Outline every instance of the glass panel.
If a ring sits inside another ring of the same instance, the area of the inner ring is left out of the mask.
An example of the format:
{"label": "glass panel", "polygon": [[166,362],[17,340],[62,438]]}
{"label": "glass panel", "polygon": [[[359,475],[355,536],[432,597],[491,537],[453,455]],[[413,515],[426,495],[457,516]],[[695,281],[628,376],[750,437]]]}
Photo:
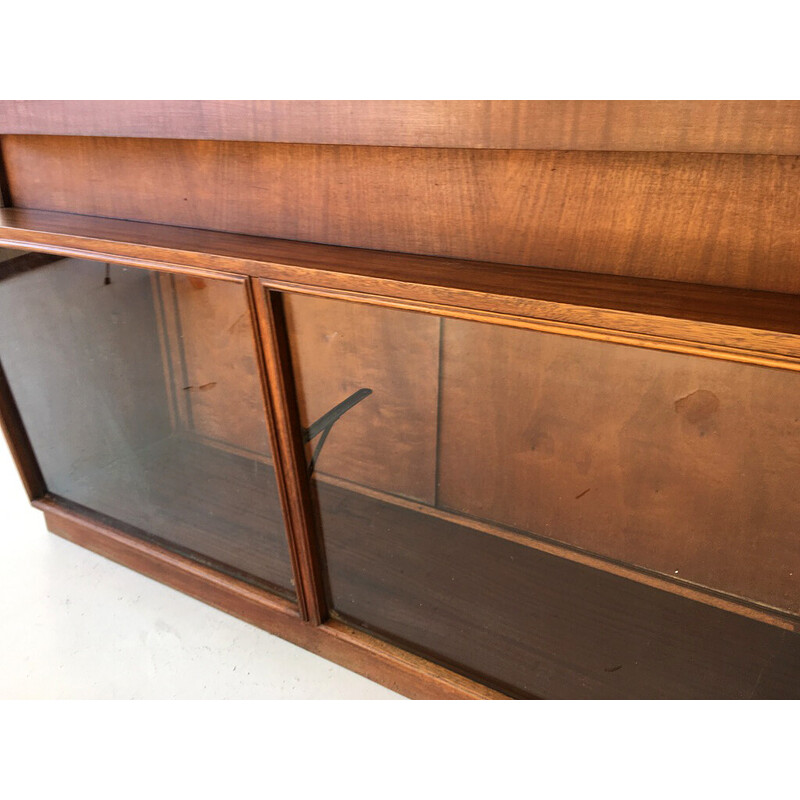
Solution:
{"label": "glass panel", "polygon": [[169,274],[92,261],[19,253],[0,267],[0,358],[50,493],[117,521],[137,533],[155,537],[165,545],[257,583],[263,582],[293,596],[290,562],[268,439],[247,296],[243,283]]}
{"label": "glass panel", "polygon": [[18,250],[6,248],[0,248],[0,262],[2,262],[19,257],[22,253]]}
{"label": "glass panel", "polygon": [[[451,587],[439,586],[439,596],[430,586],[439,556],[491,571],[492,558],[477,540],[536,536],[794,613],[800,613],[800,491],[800,414],[797,397],[800,377],[794,372],[596,341],[298,295],[284,295],[302,423],[307,425],[361,389],[359,402],[334,419],[314,464],[313,485],[326,552],[333,608],[353,620],[401,636],[412,636],[399,622],[403,613],[392,605],[399,591],[407,592],[409,608],[426,593],[445,604]],[[469,580],[481,597],[470,618],[452,621],[468,630],[490,598],[484,583],[492,575],[452,575],[447,581]],[[510,580],[498,566],[494,588],[498,597]],[[373,583],[360,595],[355,587],[370,575]],[[309,459],[320,437],[308,441]],[[513,613],[498,601],[497,614]],[[498,623],[490,614],[484,624]]]}

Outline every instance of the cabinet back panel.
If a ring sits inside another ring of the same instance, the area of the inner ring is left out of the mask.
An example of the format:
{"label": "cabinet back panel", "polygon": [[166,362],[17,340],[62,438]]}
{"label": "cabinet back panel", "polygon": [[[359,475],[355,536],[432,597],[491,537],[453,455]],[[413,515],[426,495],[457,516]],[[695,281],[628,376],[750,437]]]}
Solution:
{"label": "cabinet back panel", "polygon": [[[256,361],[253,348],[253,332],[248,308],[242,301],[242,290],[220,291],[214,281],[194,276],[159,274],[156,277],[166,358],[177,367],[169,376],[170,389],[175,394],[179,423],[183,429],[211,442],[240,453],[262,458],[270,452]],[[231,394],[236,398],[235,410],[231,408]]]}
{"label": "cabinet back panel", "polygon": [[682,153],[434,149],[178,140],[5,135],[1,142],[12,202],[17,207],[93,215],[383,250],[790,292],[800,290],[800,228],[800,159],[794,156]]}
{"label": "cabinet back panel", "polygon": [[[294,372],[301,422],[306,427],[360,388],[369,388],[373,394],[351,409],[333,427],[318,458],[317,471],[431,504],[435,502],[440,319],[398,311],[306,296],[286,295],[284,299],[288,332],[294,355]],[[313,440],[307,447],[309,458],[319,440]],[[408,358],[393,358],[395,352],[407,353]]]}
{"label": "cabinet back panel", "polygon": [[800,477],[800,377],[794,372],[464,321],[444,321],[439,466],[439,505],[531,532],[593,552],[800,614]]}

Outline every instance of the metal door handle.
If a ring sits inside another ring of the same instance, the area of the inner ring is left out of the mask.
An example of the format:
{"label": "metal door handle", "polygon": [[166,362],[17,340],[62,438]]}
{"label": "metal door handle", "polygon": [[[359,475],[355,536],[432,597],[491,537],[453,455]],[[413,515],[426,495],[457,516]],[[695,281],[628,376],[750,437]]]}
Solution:
{"label": "metal door handle", "polygon": [[341,416],[367,397],[372,394],[372,390],[368,388],[361,388],[324,414],[307,428],[303,429],[303,443],[309,442],[318,435],[322,434],[314,450],[308,469],[308,476],[311,477],[325,441],[332,427]]}

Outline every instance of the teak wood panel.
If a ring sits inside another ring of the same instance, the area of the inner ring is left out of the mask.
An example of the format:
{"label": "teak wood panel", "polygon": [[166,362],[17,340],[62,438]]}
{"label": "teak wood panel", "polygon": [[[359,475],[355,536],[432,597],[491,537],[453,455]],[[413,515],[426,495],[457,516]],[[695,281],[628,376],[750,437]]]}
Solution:
{"label": "teak wood panel", "polygon": [[176,140],[6,135],[1,142],[12,202],[18,207],[94,215],[382,250],[788,292],[799,290],[800,232],[796,224],[800,209],[800,157],[728,154],[480,150],[363,147]]}
{"label": "teak wood panel", "polygon": [[[769,696],[770,691],[776,691],[776,686],[778,694],[786,694],[787,690],[787,686],[785,684],[782,688],[778,685],[782,682],[779,680],[775,681],[776,671],[774,668],[777,664],[778,669],[776,673],[780,676],[782,669],[784,673],[784,678],[788,675],[791,679],[791,668],[787,674],[786,671],[786,664],[794,661],[795,665],[795,669],[794,673],[796,677],[796,668],[798,659],[796,651],[792,657],[791,653],[787,663],[786,656],[786,648],[782,649],[773,647],[769,644],[765,647],[759,647],[759,643],[755,642],[757,647],[765,652],[768,650],[773,654],[774,658],[770,665],[765,662],[761,664],[752,693],[753,696]],[[727,121],[723,120],[723,123],[716,132],[718,142],[725,138],[729,131],[729,120]],[[508,131],[507,123],[505,123],[505,127],[501,129],[504,136]],[[487,126],[484,130],[484,134],[491,130],[491,126]],[[715,673],[717,667],[713,667],[710,672]],[[760,642],[760,645],[765,645],[766,640]],[[750,122],[757,118],[755,116],[750,118]],[[643,128],[647,126],[639,125],[638,128]],[[616,671],[616,667],[608,671]],[[673,149],[683,149],[680,146]],[[641,123],[641,118],[638,118],[638,122]],[[682,113],[686,113],[685,107]],[[774,142],[769,146],[775,146]],[[693,145],[688,149],[694,149]],[[644,149],[654,149],[649,147],[648,147]],[[720,113],[719,108],[716,113]],[[792,129],[790,125],[788,129]],[[658,150],[662,148],[654,148]],[[774,683],[774,687],[770,685]],[[783,641],[786,641],[785,636]],[[553,145],[556,147],[559,145]],[[733,666],[732,669],[736,669]]]}
{"label": "teak wood panel", "polygon": [[800,420],[798,375],[790,372],[455,320],[446,320],[443,331],[439,484],[439,503],[444,507],[551,538],[618,560],[650,569],[785,610],[800,614],[800,541],[796,533],[800,512]]}
{"label": "teak wood panel", "polygon": [[[317,461],[316,470],[378,489],[432,503],[435,499],[439,358],[439,321],[434,317],[413,316],[399,311],[286,293],[283,298],[301,422],[307,426],[360,388],[371,388],[372,394],[347,412],[334,425]],[[307,447],[309,457],[317,442],[313,440]],[[397,351],[408,357],[397,360]]]}
{"label": "teak wood panel", "polygon": [[591,100],[507,101],[152,101],[54,101],[0,100],[0,133],[47,134],[235,140],[395,146],[472,148],[757,153],[800,154],[800,104],[796,101],[613,101]]}
{"label": "teak wood panel", "polygon": [[250,315],[244,282],[212,283],[213,291],[209,292],[209,279],[195,276],[159,274],[153,277],[157,282],[157,305],[162,319],[166,362],[170,367],[168,377],[180,426],[184,429],[209,440],[245,453],[269,458],[270,452],[254,344],[255,330]]}

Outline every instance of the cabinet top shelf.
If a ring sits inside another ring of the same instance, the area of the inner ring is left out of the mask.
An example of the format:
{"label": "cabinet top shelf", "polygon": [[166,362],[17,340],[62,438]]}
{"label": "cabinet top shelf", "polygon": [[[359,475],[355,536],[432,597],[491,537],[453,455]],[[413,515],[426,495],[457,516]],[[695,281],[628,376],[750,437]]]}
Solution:
{"label": "cabinet top shelf", "polygon": [[800,296],[794,295],[678,282],[392,253],[79,215],[12,208],[0,210],[0,245],[179,271],[203,271],[260,279],[267,287],[304,292],[555,332],[800,370]]}

